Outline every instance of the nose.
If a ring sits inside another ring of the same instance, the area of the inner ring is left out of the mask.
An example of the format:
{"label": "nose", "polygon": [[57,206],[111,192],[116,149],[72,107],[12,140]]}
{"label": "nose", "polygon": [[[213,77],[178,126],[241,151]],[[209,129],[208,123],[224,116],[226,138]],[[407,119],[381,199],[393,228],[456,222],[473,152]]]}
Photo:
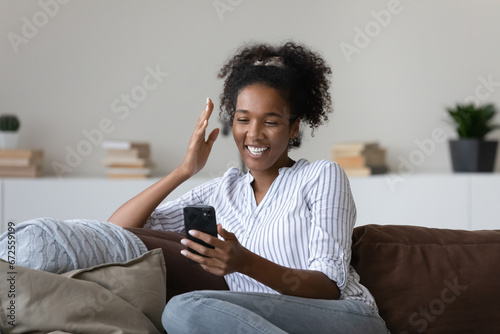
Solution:
{"label": "nose", "polygon": [[262,133],[262,128],[260,123],[256,121],[253,121],[249,123],[248,131],[247,132],[247,136],[248,138],[253,140],[262,138],[263,134]]}

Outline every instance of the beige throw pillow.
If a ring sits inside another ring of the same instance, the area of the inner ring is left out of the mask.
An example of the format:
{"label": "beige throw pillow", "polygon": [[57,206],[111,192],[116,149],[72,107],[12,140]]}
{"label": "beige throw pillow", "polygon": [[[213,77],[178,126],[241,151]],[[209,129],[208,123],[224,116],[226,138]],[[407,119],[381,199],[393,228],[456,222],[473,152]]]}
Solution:
{"label": "beige throw pillow", "polygon": [[166,301],[166,267],[161,249],[156,249],[126,263],[105,264],[86,269],[72,271],[61,275],[15,266],[13,271],[8,263],[0,259],[0,307],[0,316],[1,328],[12,334],[17,333],[38,332],[47,333],[53,331],[105,334],[114,333],[162,333],[161,317]]}

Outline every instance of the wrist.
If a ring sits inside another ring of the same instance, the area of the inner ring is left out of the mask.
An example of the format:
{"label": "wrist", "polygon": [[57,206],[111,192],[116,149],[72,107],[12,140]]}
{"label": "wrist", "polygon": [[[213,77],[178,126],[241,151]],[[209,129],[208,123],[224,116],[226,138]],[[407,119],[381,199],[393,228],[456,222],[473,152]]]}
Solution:
{"label": "wrist", "polygon": [[244,249],[243,258],[241,262],[241,267],[239,271],[242,274],[249,276],[249,277],[253,277],[252,272],[253,272],[253,268],[255,268],[255,263],[258,257],[257,255],[253,253],[249,250],[245,248]]}
{"label": "wrist", "polygon": [[196,173],[191,170],[183,165],[180,165],[171,173],[183,181],[184,181],[196,174]]}

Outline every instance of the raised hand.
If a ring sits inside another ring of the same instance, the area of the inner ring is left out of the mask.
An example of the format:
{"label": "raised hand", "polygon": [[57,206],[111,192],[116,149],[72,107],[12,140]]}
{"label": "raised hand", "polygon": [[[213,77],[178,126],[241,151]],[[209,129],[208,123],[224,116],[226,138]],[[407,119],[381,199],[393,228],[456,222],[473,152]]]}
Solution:
{"label": "raised hand", "polygon": [[188,149],[183,163],[177,168],[169,174],[129,200],[116,210],[108,220],[117,225],[124,227],[142,227],[155,208],[177,187],[199,171],[205,166],[213,144],[218,137],[219,129],[217,128],[212,131],[205,141],[205,133],[208,125],[208,121],[213,109],[213,104],[211,100],[207,98],[207,104],[198,121],[189,142]]}
{"label": "raised hand", "polygon": [[214,129],[205,141],[206,131],[208,125],[208,121],[212,113],[214,107],[212,102],[208,97],[206,105],[196,124],[195,129],[190,139],[186,155],[181,167],[187,174],[191,176],[199,172],[205,165],[207,161],[213,145],[219,134],[219,128]]}

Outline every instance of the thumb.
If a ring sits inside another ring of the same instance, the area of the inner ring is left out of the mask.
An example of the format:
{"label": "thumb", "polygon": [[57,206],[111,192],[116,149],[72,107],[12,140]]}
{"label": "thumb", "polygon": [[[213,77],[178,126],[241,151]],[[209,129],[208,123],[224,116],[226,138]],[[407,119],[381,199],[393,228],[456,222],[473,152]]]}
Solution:
{"label": "thumb", "polygon": [[237,239],[234,234],[225,230],[220,223],[217,226],[217,230],[219,235],[225,240],[237,240]]}
{"label": "thumb", "polygon": [[219,128],[217,128],[213,130],[208,137],[207,141],[206,141],[209,146],[209,148],[211,148],[213,144],[216,140],[218,138],[219,132]]}

